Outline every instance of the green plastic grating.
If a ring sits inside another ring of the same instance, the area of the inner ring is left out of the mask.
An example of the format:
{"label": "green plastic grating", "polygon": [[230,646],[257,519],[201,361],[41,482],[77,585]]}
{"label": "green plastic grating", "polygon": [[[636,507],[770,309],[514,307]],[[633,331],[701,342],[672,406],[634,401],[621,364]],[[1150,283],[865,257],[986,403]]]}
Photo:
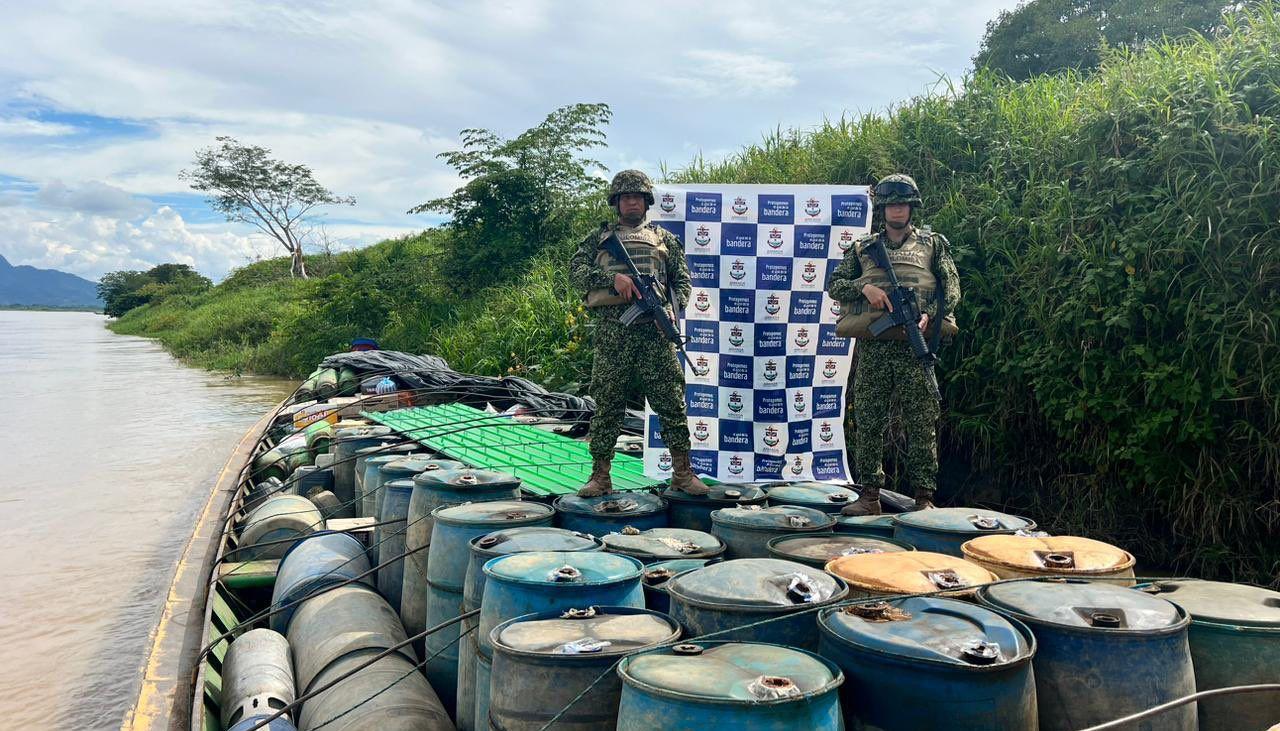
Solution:
{"label": "green plastic grating", "polygon": [[[556,495],[573,493],[589,478],[593,464],[588,445],[584,442],[461,404],[447,404],[402,409],[384,412],[365,412],[363,416],[387,426],[442,454],[475,467],[509,473],[521,478],[523,488],[532,494]],[[648,489],[663,482],[643,475],[643,460],[629,455],[615,454],[611,471],[614,489],[622,491]]]}

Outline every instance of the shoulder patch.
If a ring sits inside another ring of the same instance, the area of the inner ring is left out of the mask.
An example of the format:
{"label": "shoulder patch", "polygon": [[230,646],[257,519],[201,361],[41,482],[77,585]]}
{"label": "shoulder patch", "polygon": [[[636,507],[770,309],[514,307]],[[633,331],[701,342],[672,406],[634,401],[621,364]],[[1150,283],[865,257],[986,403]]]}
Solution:
{"label": "shoulder patch", "polygon": [[862,236],[856,240],[851,250],[861,254],[865,248],[875,241],[878,237],[880,233],[874,232]]}

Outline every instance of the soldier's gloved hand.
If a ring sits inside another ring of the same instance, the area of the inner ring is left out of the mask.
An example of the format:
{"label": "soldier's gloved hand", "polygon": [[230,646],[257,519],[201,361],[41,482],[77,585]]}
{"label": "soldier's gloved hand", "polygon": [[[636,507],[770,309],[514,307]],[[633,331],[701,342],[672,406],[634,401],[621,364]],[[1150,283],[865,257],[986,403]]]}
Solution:
{"label": "soldier's gloved hand", "polygon": [[866,284],[862,289],[862,294],[874,309],[885,309],[892,313],[893,309],[892,304],[886,292],[880,288],[872,284]]}
{"label": "soldier's gloved hand", "polygon": [[630,276],[620,273],[614,275],[613,289],[628,301],[633,301],[642,298],[639,290]]}

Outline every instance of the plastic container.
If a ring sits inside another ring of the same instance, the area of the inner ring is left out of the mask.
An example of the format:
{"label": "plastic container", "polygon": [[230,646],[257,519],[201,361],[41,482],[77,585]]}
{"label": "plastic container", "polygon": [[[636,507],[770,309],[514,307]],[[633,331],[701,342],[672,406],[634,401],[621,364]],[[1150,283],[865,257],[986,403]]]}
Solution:
{"label": "plastic container", "polygon": [[828,514],[809,508],[794,506],[776,506],[765,508],[750,507],[721,509],[712,513],[712,533],[726,544],[726,559],[768,558],[768,542],[778,536],[799,533],[830,533],[835,523],[834,518]]}
{"label": "plastic container", "polygon": [[676,528],[655,528],[650,530],[621,533],[610,533],[601,537],[606,551],[634,557],[646,564],[667,560],[684,558],[701,559],[712,559],[720,557],[725,551],[725,546],[718,538],[706,532]]}
{"label": "plastic container", "polygon": [[968,540],[987,535],[1010,535],[1020,531],[1030,531],[1035,529],[1035,523],[1029,519],[984,509],[959,507],[955,508],[938,508],[901,513],[893,516],[895,540],[915,546],[918,550],[943,553],[959,557],[963,556],[961,546]]}
{"label": "plastic container", "polygon": [[617,492],[607,495],[590,498],[582,498],[575,495],[564,495],[556,499],[553,504],[556,510],[558,527],[599,537],[609,533],[618,532],[627,527],[632,527],[640,531],[667,526],[666,501],[655,495],[644,492]]}
{"label": "plastic container", "polygon": [[963,558],[984,567],[1003,579],[1065,575],[1082,578],[1133,579],[1135,558],[1127,552],[1112,545],[1082,537],[1062,536],[1039,537],[1011,535],[992,535],[973,539],[962,545]]}
{"label": "plastic container", "polygon": [[874,553],[890,553],[916,550],[911,546],[887,539],[855,534],[800,534],[778,536],[767,544],[771,557],[801,563],[822,570],[831,561],[844,556]]}
{"label": "plastic container", "polygon": [[755,484],[718,484],[709,486],[709,493],[704,496],[694,496],[673,488],[666,489],[661,495],[667,502],[668,521],[669,527],[712,532],[711,513],[718,509],[752,505],[766,505],[767,496],[763,488]]}
{"label": "plastic container", "polygon": [[977,587],[994,581],[998,578],[986,569],[950,555],[921,551],[853,555],[840,557],[828,563],[824,569],[829,573],[838,576],[849,584],[851,598],[944,592],[943,596],[958,598],[972,597]]}
{"label": "plastic container", "polygon": [[[272,593],[272,608],[283,609],[270,617],[270,628],[282,634],[287,634],[290,621],[298,606],[296,602],[323,588],[349,580],[367,572],[371,569],[363,543],[346,533],[320,532],[307,537],[294,544],[281,560]],[[374,581],[369,575],[357,580],[370,588]]]}
{"label": "plastic container", "polygon": [[847,487],[819,482],[770,483],[765,488],[770,506],[791,505],[811,508],[833,515],[838,515],[844,507],[857,500],[858,494]]}

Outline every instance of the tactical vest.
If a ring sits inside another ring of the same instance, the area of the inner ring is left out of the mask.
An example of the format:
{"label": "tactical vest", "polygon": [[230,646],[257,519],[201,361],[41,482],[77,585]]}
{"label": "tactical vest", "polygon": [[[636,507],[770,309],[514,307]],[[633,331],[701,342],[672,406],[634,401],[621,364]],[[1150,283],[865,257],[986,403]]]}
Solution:
{"label": "tactical vest", "polygon": [[[906,288],[914,290],[922,312],[928,309],[926,305],[937,296],[937,279],[931,267],[935,252],[935,241],[930,231],[917,229],[897,250],[886,246],[885,250],[900,285]],[[836,328],[838,336],[873,339],[869,326],[888,311],[873,308],[865,297],[859,294],[853,302],[841,302],[841,315]],[[874,238],[868,238],[859,242],[857,252],[863,275],[853,282],[858,291],[867,284],[875,285],[887,293],[891,291],[887,272],[876,264],[867,251]],[[942,324],[942,336],[953,337],[958,331],[953,313],[948,313]],[[875,339],[892,340],[905,340],[906,336],[902,327],[890,329]],[[937,324],[931,321],[925,337],[932,334]]]}
{"label": "tactical vest", "polygon": [[[629,227],[620,225],[613,229],[601,229],[598,247],[615,231],[620,241],[640,273],[655,277],[660,296],[666,299],[666,274],[669,252],[659,232],[651,225],[646,224],[639,227]],[[610,287],[589,290],[585,301],[586,307],[600,307],[612,305],[627,304],[626,300]],[[625,264],[615,260],[604,248],[598,248],[595,261],[597,266],[609,272],[631,274]]]}

